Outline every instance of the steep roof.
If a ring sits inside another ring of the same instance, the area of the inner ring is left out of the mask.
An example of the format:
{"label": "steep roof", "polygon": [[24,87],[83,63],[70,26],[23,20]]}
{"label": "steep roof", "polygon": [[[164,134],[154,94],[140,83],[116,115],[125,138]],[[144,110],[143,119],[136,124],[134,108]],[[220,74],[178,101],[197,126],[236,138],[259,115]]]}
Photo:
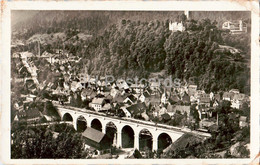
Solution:
{"label": "steep roof", "polygon": [[102,102],[103,104],[104,98],[95,98],[92,100],[92,104],[100,104],[101,106]]}
{"label": "steep roof", "polygon": [[89,127],[82,133],[82,136],[87,138],[98,143],[100,143],[103,138],[104,138],[105,134],[93,128]]}
{"label": "steep roof", "polygon": [[81,93],[81,95],[86,96],[90,96],[94,91],[91,89],[83,89]]}
{"label": "steep roof", "polygon": [[167,113],[162,114],[161,116],[164,120],[168,120],[171,119],[170,115]]}
{"label": "steep roof", "polygon": [[137,104],[133,105],[129,107],[125,108],[132,114],[136,114],[140,112],[137,106],[135,105]]}
{"label": "steep roof", "polygon": [[150,95],[146,90],[143,94],[146,98],[149,97],[150,97]]}
{"label": "steep roof", "polygon": [[146,107],[144,103],[137,103],[139,104],[135,104],[127,108],[126,109],[132,114],[136,114],[140,112],[143,112]]}
{"label": "steep roof", "polygon": [[118,94],[113,98],[113,102],[123,103],[124,99],[125,101],[126,96],[125,95],[123,96],[119,94]]}
{"label": "steep roof", "polygon": [[139,109],[145,109],[146,107],[145,103],[138,103],[137,105]]}
{"label": "steep roof", "polygon": [[113,98],[109,93],[105,98],[105,99],[110,100],[114,99]]}
{"label": "steep roof", "polygon": [[132,95],[132,94],[127,97],[133,102],[135,102],[137,100],[134,95]]}
{"label": "steep roof", "polygon": [[112,108],[111,104],[108,103],[104,105],[103,108],[104,110],[108,110]]}

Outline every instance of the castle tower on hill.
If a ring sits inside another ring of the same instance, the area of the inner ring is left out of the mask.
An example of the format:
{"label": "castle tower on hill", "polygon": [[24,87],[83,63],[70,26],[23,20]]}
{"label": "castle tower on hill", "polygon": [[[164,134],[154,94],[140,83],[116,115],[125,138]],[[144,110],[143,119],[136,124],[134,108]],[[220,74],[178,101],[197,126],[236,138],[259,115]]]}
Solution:
{"label": "castle tower on hill", "polygon": [[184,13],[186,16],[188,20],[190,16],[190,11],[186,10],[184,12]]}
{"label": "castle tower on hill", "polygon": [[[183,22],[174,22],[170,21],[169,26],[169,30],[174,32],[179,31],[183,32],[184,30],[185,32],[185,26],[184,28]],[[184,12],[184,13],[186,16],[188,20],[190,16],[190,11],[186,10]]]}

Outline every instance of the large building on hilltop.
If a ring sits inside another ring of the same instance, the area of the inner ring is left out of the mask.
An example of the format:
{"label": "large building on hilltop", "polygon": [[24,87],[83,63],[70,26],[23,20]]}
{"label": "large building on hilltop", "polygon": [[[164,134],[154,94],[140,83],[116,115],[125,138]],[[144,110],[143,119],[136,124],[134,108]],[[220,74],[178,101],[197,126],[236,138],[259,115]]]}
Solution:
{"label": "large building on hilltop", "polygon": [[231,30],[229,31],[233,34],[242,33],[247,33],[247,24],[241,20],[237,21],[239,22],[234,22],[228,21],[223,23],[222,28],[222,29],[226,29]]}
{"label": "large building on hilltop", "polygon": [[[170,21],[169,26],[169,30],[174,32],[179,31],[183,32],[184,30],[185,32],[185,28],[182,22],[174,22]],[[188,20],[190,17],[190,11],[186,10],[185,12],[184,10],[184,14]]]}

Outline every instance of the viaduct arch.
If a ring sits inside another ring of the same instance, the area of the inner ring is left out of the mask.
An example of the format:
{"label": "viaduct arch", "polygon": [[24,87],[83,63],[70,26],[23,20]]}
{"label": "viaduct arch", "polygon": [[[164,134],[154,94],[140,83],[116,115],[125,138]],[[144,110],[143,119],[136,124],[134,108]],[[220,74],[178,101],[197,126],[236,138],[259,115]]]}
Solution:
{"label": "viaduct arch", "polygon": [[63,121],[73,121],[73,117],[69,114],[71,113],[65,113],[62,118]]}
{"label": "viaduct arch", "polygon": [[147,129],[142,129],[139,133],[139,148],[140,150],[144,150],[147,149],[152,150],[153,141],[153,137],[151,132]]}
{"label": "viaduct arch", "polygon": [[101,120],[99,120],[95,118],[95,120],[94,118],[91,122],[91,128],[93,128],[100,131],[101,133],[102,131],[102,127],[103,127],[101,122],[99,121]]}
{"label": "viaduct arch", "polygon": [[75,130],[78,130],[80,132],[84,132],[87,127],[87,119],[82,115],[81,115],[77,117],[76,121],[76,125],[73,127],[77,129]]}
{"label": "viaduct arch", "polygon": [[117,129],[116,125],[112,122],[108,122],[105,127],[105,132],[109,139],[110,139],[110,143],[111,145],[116,146],[117,138]]}

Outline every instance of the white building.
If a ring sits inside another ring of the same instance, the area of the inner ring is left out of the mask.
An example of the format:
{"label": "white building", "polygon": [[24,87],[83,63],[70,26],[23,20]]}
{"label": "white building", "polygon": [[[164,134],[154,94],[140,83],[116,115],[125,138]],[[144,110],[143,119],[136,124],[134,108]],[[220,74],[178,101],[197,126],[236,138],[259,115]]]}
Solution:
{"label": "white building", "polygon": [[240,33],[246,33],[247,31],[247,24],[241,20],[237,21],[239,22],[234,22],[228,21],[223,23],[222,28],[222,29],[226,29],[231,30],[229,31],[233,34]]}
{"label": "white building", "polygon": [[182,22],[180,23],[176,22],[172,22],[172,20],[169,24],[169,30],[174,31],[174,32],[177,31],[181,31],[181,32],[185,31],[185,28]]}
{"label": "white building", "polygon": [[90,104],[90,108],[91,106],[95,111],[99,111],[103,109],[102,108],[104,103],[104,98],[94,98]]}

